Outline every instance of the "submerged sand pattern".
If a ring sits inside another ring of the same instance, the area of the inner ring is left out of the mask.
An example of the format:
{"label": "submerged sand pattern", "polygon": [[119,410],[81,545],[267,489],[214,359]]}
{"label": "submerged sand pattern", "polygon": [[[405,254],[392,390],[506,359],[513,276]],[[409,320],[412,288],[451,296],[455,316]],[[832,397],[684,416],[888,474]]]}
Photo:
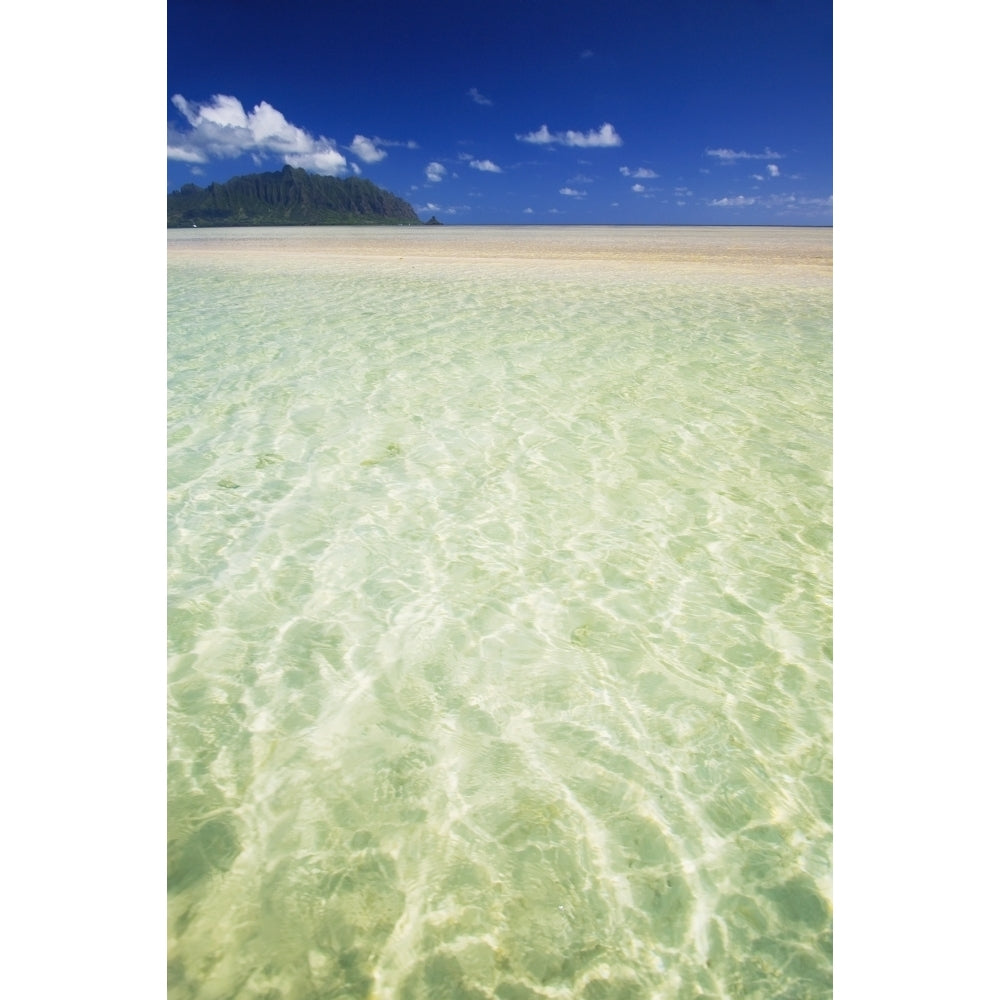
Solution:
{"label": "submerged sand pattern", "polygon": [[169,234],[169,866],[170,998],[638,997],[828,998],[831,972],[831,315],[829,230],[437,229],[226,230]]}

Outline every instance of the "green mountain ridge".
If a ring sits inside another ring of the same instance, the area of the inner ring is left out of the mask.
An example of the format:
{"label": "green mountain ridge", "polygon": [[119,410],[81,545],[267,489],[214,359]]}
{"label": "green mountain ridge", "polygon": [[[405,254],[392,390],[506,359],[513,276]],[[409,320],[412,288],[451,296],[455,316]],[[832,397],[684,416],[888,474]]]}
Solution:
{"label": "green mountain ridge", "polygon": [[213,183],[204,189],[189,183],[167,195],[167,228],[183,227],[347,225],[420,225],[421,221],[409,203],[368,180],[354,177],[342,179],[311,174],[305,170],[286,165],[281,171],[239,176],[221,184]]}

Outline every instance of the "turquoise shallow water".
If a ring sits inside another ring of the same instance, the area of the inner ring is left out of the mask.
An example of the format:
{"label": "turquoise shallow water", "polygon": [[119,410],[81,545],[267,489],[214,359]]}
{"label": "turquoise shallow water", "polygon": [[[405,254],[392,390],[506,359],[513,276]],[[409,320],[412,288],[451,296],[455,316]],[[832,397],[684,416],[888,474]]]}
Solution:
{"label": "turquoise shallow water", "polygon": [[831,315],[830,230],[526,229],[187,230],[169,234],[168,599],[170,1000],[360,998],[818,998],[831,996]]}

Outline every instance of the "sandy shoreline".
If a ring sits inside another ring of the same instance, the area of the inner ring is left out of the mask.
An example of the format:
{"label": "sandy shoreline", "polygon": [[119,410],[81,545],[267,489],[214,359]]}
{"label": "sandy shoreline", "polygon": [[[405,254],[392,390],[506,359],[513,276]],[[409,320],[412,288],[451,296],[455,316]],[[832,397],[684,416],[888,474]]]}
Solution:
{"label": "sandy shoreline", "polygon": [[289,227],[168,230],[168,258],[172,264],[194,259],[204,263],[215,258],[219,263],[273,266],[279,259],[283,266],[312,270],[329,266],[334,259],[342,266],[423,268],[455,270],[456,274],[523,271],[526,260],[544,265],[543,271],[560,276],[614,273],[622,268],[633,276],[721,277],[728,274],[822,285],[832,277],[832,228],[712,227],[573,227]]}

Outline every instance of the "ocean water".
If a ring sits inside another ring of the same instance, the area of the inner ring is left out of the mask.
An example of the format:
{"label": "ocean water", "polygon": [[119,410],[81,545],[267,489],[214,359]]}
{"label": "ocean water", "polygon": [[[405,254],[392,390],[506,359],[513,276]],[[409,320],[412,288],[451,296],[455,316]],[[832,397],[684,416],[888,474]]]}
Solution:
{"label": "ocean water", "polygon": [[832,996],[831,229],[350,228],[171,231],[168,235],[168,931],[170,1000],[657,998],[808,1000]]}

